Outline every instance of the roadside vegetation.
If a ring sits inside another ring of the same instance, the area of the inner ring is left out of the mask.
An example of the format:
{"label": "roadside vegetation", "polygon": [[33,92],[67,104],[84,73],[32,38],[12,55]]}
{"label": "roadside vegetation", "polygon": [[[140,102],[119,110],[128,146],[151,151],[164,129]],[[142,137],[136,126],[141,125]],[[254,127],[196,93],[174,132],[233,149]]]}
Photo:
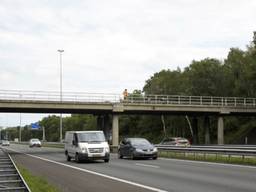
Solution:
{"label": "roadside vegetation", "polygon": [[159,157],[169,158],[180,159],[188,160],[201,161],[213,162],[220,163],[238,164],[243,165],[251,165],[256,166],[256,157],[246,156],[233,156],[217,154],[211,154],[193,153],[169,152],[165,151],[161,151],[159,154]]}
{"label": "roadside vegetation", "polygon": [[[225,59],[207,58],[200,60],[193,60],[188,66],[183,69],[163,69],[153,75],[146,80],[142,89],[128,90],[129,95],[135,95],[139,97],[145,95],[153,94],[166,95],[212,96],[225,97],[237,97],[256,98],[256,32],[244,51],[238,48],[230,48],[226,58]],[[165,115],[161,120],[161,115],[124,115],[120,117],[120,137],[128,136],[145,137],[153,143],[159,143],[165,135],[172,137],[180,136],[192,139],[191,129],[189,128],[188,119],[192,122],[195,117],[193,114],[187,118],[183,116]],[[224,116],[225,138],[225,144],[256,144],[256,116],[244,117]],[[74,114],[63,118],[63,132],[73,130],[93,130],[97,129],[97,116],[93,115],[79,114]],[[39,121],[40,126],[45,128],[46,141],[59,141],[59,116],[51,115]],[[199,141],[195,144],[205,144],[204,121],[204,116],[198,116],[196,120],[198,124],[198,129],[194,135],[194,141]],[[22,140],[27,141],[33,137],[42,139],[42,130],[31,130],[30,125],[22,126]],[[217,116],[209,116],[210,120],[210,143],[213,144],[217,143]],[[18,137],[19,133],[19,127],[13,127],[2,131],[2,137],[8,132],[10,141]],[[106,123],[111,129],[111,120]],[[110,115],[106,115],[106,119],[112,119]],[[165,131],[163,128],[163,118],[165,122]]]}
{"label": "roadside vegetation", "polygon": [[18,168],[21,174],[29,187],[31,191],[32,192],[60,192],[60,190],[56,187],[48,183],[47,179],[45,179],[45,178],[33,175],[26,169],[19,165],[18,164]]}

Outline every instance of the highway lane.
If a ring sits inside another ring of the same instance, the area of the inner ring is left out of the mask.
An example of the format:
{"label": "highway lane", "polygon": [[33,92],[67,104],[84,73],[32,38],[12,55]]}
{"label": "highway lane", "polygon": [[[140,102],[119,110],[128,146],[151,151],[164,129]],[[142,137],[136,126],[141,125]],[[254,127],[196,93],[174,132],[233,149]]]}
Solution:
{"label": "highway lane", "polygon": [[[235,192],[251,192],[255,191],[256,185],[256,167],[236,166],[219,164],[174,160],[161,159],[157,160],[131,160],[127,159],[119,160],[115,154],[111,154],[111,158],[110,163],[104,163],[100,161],[78,164],[74,162],[66,162],[63,149],[45,148],[33,148],[31,149],[27,146],[17,145],[13,145],[9,148],[25,153],[31,154],[43,158],[52,160],[60,163],[64,163],[81,169],[88,170],[107,175],[134,182],[159,189],[169,191],[181,192],[185,191],[196,192],[200,191],[215,192],[215,191],[224,192],[230,191]],[[27,155],[26,159],[33,158],[28,156]]]}

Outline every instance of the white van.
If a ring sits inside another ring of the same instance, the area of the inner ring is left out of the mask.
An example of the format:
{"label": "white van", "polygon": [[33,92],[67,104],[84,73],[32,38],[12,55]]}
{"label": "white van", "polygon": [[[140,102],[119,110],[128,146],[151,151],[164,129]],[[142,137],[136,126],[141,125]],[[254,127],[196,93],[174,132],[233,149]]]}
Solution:
{"label": "white van", "polygon": [[108,143],[106,141],[103,131],[67,131],[65,135],[65,154],[68,162],[69,160],[70,162],[71,158],[74,158],[76,162],[80,162],[82,160],[94,160],[101,159],[105,161],[105,162],[109,162],[109,157],[110,151]]}

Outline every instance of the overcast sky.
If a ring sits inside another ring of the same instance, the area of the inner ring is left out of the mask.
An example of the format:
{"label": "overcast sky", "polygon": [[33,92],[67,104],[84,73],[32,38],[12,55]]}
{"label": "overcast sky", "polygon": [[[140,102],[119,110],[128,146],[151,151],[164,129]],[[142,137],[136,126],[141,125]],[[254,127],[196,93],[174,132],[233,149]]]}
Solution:
{"label": "overcast sky", "polygon": [[[125,87],[130,91],[143,88],[146,80],[155,73],[163,69],[175,69],[179,67],[183,69],[190,64],[192,60],[199,60],[209,57],[224,59],[231,47],[238,47],[242,49],[252,40],[253,32],[256,28],[256,0],[250,0],[121,0],[39,0],[0,0],[0,90],[33,90],[58,91],[60,87],[59,54],[57,49],[64,49],[63,58],[63,91],[121,93]],[[10,115],[6,114],[0,114],[0,125],[7,126],[19,124],[19,114]],[[22,125],[36,120],[42,115],[22,114]]]}

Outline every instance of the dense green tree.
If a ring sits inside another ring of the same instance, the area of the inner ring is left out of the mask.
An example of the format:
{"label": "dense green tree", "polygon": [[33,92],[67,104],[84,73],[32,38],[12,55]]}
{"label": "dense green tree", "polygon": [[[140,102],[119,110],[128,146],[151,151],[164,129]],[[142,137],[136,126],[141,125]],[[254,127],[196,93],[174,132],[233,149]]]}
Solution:
{"label": "dense green tree", "polygon": [[169,70],[163,70],[159,72],[154,74],[150,79],[146,80],[146,83],[143,89],[143,90],[145,93],[146,94],[153,94],[172,95],[182,95],[186,93],[185,87],[186,81],[185,83],[184,77],[181,70],[179,69],[173,71]]}
{"label": "dense green tree", "polygon": [[202,96],[226,96],[226,91],[225,82],[226,80],[224,74],[223,66],[219,60],[215,59],[206,58],[206,59],[199,61],[192,61],[192,64],[188,67],[186,67],[184,73],[187,78],[186,84],[187,86],[187,94],[191,95]]}

